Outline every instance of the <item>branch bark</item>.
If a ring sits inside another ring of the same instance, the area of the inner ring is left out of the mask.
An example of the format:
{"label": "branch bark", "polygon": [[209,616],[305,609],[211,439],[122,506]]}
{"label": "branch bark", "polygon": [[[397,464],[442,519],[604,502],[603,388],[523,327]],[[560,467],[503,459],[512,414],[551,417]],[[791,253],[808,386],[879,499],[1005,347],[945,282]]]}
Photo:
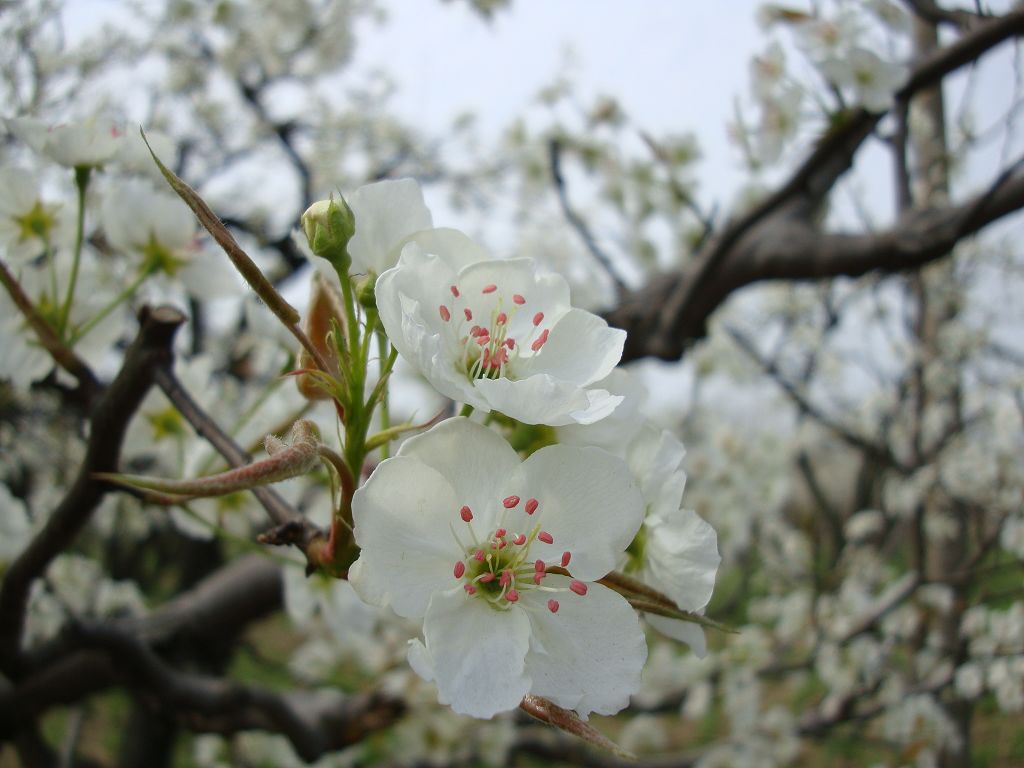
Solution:
{"label": "branch bark", "polygon": [[119,374],[98,400],[92,414],[86,455],[74,482],[43,528],[10,566],[0,588],[0,669],[16,680],[21,660],[20,645],[31,584],[44,573],[51,562],[71,544],[98,505],[109,486],[93,477],[95,472],[116,472],[123,438],[129,422],[153,382],[154,371],[171,359],[173,337],[186,318],[177,309],[165,306],[141,311],[139,334],[127,352]]}

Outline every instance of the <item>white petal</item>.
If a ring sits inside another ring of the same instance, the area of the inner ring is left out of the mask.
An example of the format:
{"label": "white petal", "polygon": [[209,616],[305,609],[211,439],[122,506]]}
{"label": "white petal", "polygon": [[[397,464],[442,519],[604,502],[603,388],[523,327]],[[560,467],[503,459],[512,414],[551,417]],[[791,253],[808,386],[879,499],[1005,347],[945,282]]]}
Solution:
{"label": "white petal", "polygon": [[[496,610],[480,597],[467,595],[460,587],[433,595],[424,620],[424,638],[441,702],[449,704],[455,712],[481,718],[489,718],[500,712],[513,709],[518,706],[523,696],[530,691],[530,678],[525,672],[525,659],[530,643],[530,622],[524,611],[516,607],[508,610]],[[415,660],[420,667],[424,658]]]}
{"label": "white petal", "polygon": [[559,381],[546,374],[538,374],[525,379],[514,381],[506,378],[492,379],[479,379],[474,382],[474,389],[485,404],[486,410],[495,410],[526,424],[542,424],[557,426],[577,422],[575,415],[585,413],[591,405],[587,392],[574,383]]}
{"label": "white petal", "polygon": [[619,456],[625,456],[627,448],[644,423],[639,409],[648,399],[648,392],[640,377],[632,375],[624,367],[615,369],[604,379],[595,384],[613,395],[625,396],[623,403],[615,408],[614,414],[593,424],[570,424],[558,429],[558,442],[565,444],[597,446]]}
{"label": "white petal", "polygon": [[454,583],[452,571],[455,562],[462,554],[449,526],[459,521],[457,501],[450,482],[434,470],[417,460],[400,455],[379,464],[365,485],[356,492],[353,501],[354,530],[356,542],[362,551],[350,574],[350,580],[362,600],[377,605],[390,605],[398,615],[409,618],[422,616],[433,593]]}
{"label": "white petal", "polygon": [[[636,614],[623,597],[599,584],[591,584],[585,597],[570,592],[554,593],[559,603],[558,613],[550,613],[546,604],[552,593],[532,589],[523,596],[533,610],[529,612],[533,634],[530,651],[526,660],[527,671],[533,681],[531,693],[551,700],[559,706],[575,710],[583,717],[589,713],[614,714],[628,705],[630,696],[640,688],[640,673],[646,660],[647,648]],[[550,575],[544,582],[546,586],[567,587],[569,579]]]}
{"label": "white petal", "polygon": [[[606,321],[595,315],[580,309],[571,309],[550,328],[549,339],[535,356],[525,359],[523,365],[523,375],[527,376],[539,372],[546,373],[558,379],[584,386],[595,382],[607,376],[621,359],[626,334],[623,330],[609,328]],[[547,325],[548,317],[542,325]]]}
{"label": "white petal", "polygon": [[398,247],[406,236],[432,226],[431,214],[426,206],[418,183],[412,179],[384,180],[361,187],[348,197],[347,201],[355,216],[356,230],[348,246],[352,259],[352,272],[373,272],[380,274],[395,264],[399,257]]}
{"label": "white petal", "polygon": [[645,554],[648,580],[674,600],[684,610],[699,611],[707,605],[713,590],[717,569],[721,560],[717,547],[716,531],[694,511],[681,509],[671,514],[648,519]]}
{"label": "white petal", "polygon": [[432,468],[449,481],[458,505],[452,508],[452,521],[458,521],[456,514],[463,504],[470,506],[475,516],[473,527],[479,537],[487,536],[501,507],[501,490],[505,481],[517,471],[521,462],[515,451],[503,437],[486,427],[461,417],[444,420],[427,432],[409,439],[401,447],[398,455],[415,459]]}
{"label": "white petal", "polygon": [[645,614],[645,619],[654,629],[671,638],[686,643],[695,655],[701,658],[706,656],[707,651],[705,634],[702,627],[696,623],[650,614]]}
{"label": "white petal", "polygon": [[455,273],[475,262],[491,260],[491,255],[484,248],[460,231],[452,228],[435,228],[424,230],[411,234],[403,241],[402,258],[404,263],[414,263],[427,254],[437,255]]}
{"label": "white petal", "polygon": [[521,489],[512,491],[524,499],[536,498],[540,504],[532,520],[553,537],[552,545],[535,540],[530,550],[531,558],[559,561],[564,550],[571,553],[570,571],[578,578],[587,581],[600,578],[613,569],[620,555],[633,539],[641,524],[644,501],[624,461],[600,449],[555,445],[538,450],[524,462],[521,469]]}

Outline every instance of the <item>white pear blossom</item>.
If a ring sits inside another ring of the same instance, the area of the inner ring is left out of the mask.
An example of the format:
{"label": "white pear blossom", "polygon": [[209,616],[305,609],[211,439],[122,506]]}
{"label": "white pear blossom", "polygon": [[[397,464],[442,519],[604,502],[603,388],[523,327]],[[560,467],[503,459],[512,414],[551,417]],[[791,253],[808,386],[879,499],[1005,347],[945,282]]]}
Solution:
{"label": "white pear blossom", "polygon": [[906,76],[906,69],[902,65],[886,61],[870,50],[858,47],[850,51],[846,57],[832,59],[822,64],[822,70],[829,79],[839,87],[853,89],[855,102],[871,112],[884,112],[891,107],[895,91],[902,85]]}
{"label": "white pear blossom", "polygon": [[39,196],[37,180],[29,171],[14,167],[2,167],[0,171],[0,247],[4,259],[13,265],[24,263],[42,253],[52,241],[57,222],[56,214],[57,206],[44,203]]}
{"label": "white pear blossom", "polygon": [[[558,440],[563,444],[596,445],[625,459],[642,493],[646,510],[643,525],[628,551],[627,569],[649,585],[665,593],[683,610],[702,613],[710,600],[720,562],[715,529],[693,511],[680,508],[687,475],[682,467],[685,450],[681,442],[669,431],[660,429],[641,415],[646,392],[641,383],[620,368],[600,383],[612,392],[626,397],[626,403],[606,419],[592,425],[568,425],[557,429]],[[687,643],[697,655],[703,656],[707,650],[703,630],[695,623],[647,614],[645,619],[662,634]]]}
{"label": "white pear blossom", "polygon": [[487,412],[495,410],[524,423],[556,426],[574,423],[592,423],[608,415],[623,398],[590,386],[608,375],[620,359],[626,332],[609,328],[603,318],[570,306],[568,283],[559,275],[537,273],[532,259],[481,260],[482,249],[465,236],[453,230],[429,230],[412,236],[403,250],[398,265],[382,274],[376,284],[377,307],[391,342],[403,357],[414,364],[441,394]]}
{"label": "white pear blossom", "polygon": [[32,118],[13,118],[5,121],[7,129],[37,152],[68,168],[101,166],[115,156],[122,138],[122,132],[114,122],[108,118],[94,115],[82,121],[48,127],[44,121]]}
{"label": "white pear blossom", "polygon": [[611,571],[641,523],[642,499],[622,461],[599,449],[549,445],[523,461],[499,434],[463,418],[455,418],[405,442],[395,457],[380,464],[353,500],[355,538],[362,551],[349,576],[359,596],[374,605],[389,605],[400,617],[423,618],[424,642],[413,641],[408,655],[415,672],[437,684],[440,700],[458,712],[484,718],[515,707],[528,692],[580,713],[617,713],[638,688],[647,649],[636,615],[623,597],[594,581]]}
{"label": "white pear blossom", "polygon": [[356,230],[347,248],[352,259],[351,272],[358,274],[381,274],[396,264],[405,238],[419,231],[432,228],[432,216],[425,203],[421,189],[415,180],[407,178],[398,180],[386,180],[362,186],[345,199],[355,216]]}
{"label": "white pear blossom", "polygon": [[116,182],[106,193],[100,210],[105,233],[112,246],[123,252],[141,257],[140,273],[163,277],[165,289],[181,283],[191,294],[203,299],[214,299],[229,294],[237,288],[238,281],[225,258],[200,259],[201,250],[198,238],[198,226],[195,216],[176,196],[157,190],[146,180],[134,179]]}

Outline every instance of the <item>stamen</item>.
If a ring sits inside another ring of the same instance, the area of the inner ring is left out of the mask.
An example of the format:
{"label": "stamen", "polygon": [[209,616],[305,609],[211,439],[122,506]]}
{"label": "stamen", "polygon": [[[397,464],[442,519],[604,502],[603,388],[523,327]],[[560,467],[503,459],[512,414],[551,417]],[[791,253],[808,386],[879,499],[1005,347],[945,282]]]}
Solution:
{"label": "stamen", "polygon": [[587,585],[580,581],[576,580],[572,580],[570,583],[569,588],[571,591],[581,596],[586,595],[588,590]]}
{"label": "stamen", "polygon": [[463,588],[467,594],[472,595],[476,593],[476,588],[473,584],[465,583]]}
{"label": "stamen", "polygon": [[553,544],[553,538],[551,534],[545,531],[541,531],[538,535],[538,539],[543,542],[549,544]]}
{"label": "stamen", "polygon": [[518,305],[522,305],[526,303],[526,299],[522,295],[518,294],[514,294],[512,298],[514,303]]}
{"label": "stamen", "polygon": [[485,558],[485,552],[481,549],[479,549],[474,553],[473,558],[479,562],[483,562]]}
{"label": "stamen", "polygon": [[471,310],[468,308],[464,308],[464,315],[467,321],[471,321],[473,317]]}
{"label": "stamen", "polygon": [[544,312],[537,312],[533,317],[532,322],[534,326],[539,326],[542,321],[543,321],[544,317]]}
{"label": "stamen", "polygon": [[561,561],[561,565],[563,568],[568,566],[571,558],[571,554],[568,550],[562,553]]}
{"label": "stamen", "polygon": [[510,570],[504,569],[501,573],[499,580],[500,586],[506,586],[510,583],[512,579],[512,575]]}
{"label": "stamen", "polygon": [[[477,338],[476,343],[480,346],[485,346],[490,342],[490,338],[488,333],[485,329]],[[536,341],[534,345],[536,348]]]}
{"label": "stamen", "polygon": [[534,568],[535,572],[540,573],[545,572],[546,566],[542,559],[538,559],[535,561]]}
{"label": "stamen", "polygon": [[533,581],[535,585],[540,585],[541,581],[547,574],[539,571],[534,573],[533,577]]}
{"label": "stamen", "polygon": [[517,602],[519,598],[518,592],[514,588],[506,593],[505,598],[508,602],[513,603]]}
{"label": "stamen", "polygon": [[465,572],[465,563],[462,561],[458,561],[454,567],[454,575],[456,579],[461,579]]}
{"label": "stamen", "polygon": [[559,604],[557,600],[553,599],[549,599],[547,602],[547,606],[550,612],[554,614],[558,612],[559,608]]}
{"label": "stamen", "polygon": [[510,337],[505,340],[505,345],[509,350],[513,350],[515,347],[515,338]]}
{"label": "stamen", "polygon": [[540,335],[531,345],[531,349],[535,352],[539,351],[548,339],[549,333],[549,329],[544,329]]}
{"label": "stamen", "polygon": [[451,285],[450,290],[453,296],[457,298],[460,296],[459,288],[455,285]]}
{"label": "stamen", "polygon": [[528,515],[533,515],[537,509],[539,505],[538,500],[534,498],[530,498],[526,503],[525,510]]}
{"label": "stamen", "polygon": [[488,571],[484,573],[478,578],[481,583],[489,583],[495,580],[495,576],[493,572]]}
{"label": "stamen", "polygon": [[494,534],[496,538],[500,538],[506,536],[507,531],[503,528],[498,528],[495,532]]}
{"label": "stamen", "polygon": [[502,312],[497,315],[495,322],[498,325],[502,325],[506,323],[508,319],[506,313]]}
{"label": "stamen", "polygon": [[495,292],[497,288],[496,284],[491,283],[483,287],[482,292],[484,294],[489,294]]}
{"label": "stamen", "polygon": [[439,313],[443,321],[447,322],[450,321],[451,316],[449,311],[447,307],[443,304],[439,306]]}
{"label": "stamen", "polygon": [[463,521],[468,523],[473,520],[473,514],[470,508],[464,505],[460,510],[460,515]]}
{"label": "stamen", "polygon": [[520,534],[513,539],[513,543],[518,546],[525,544],[527,538],[525,534]]}
{"label": "stamen", "polygon": [[515,495],[510,495],[503,500],[503,506],[507,509],[512,509],[516,507],[520,502],[520,497]]}

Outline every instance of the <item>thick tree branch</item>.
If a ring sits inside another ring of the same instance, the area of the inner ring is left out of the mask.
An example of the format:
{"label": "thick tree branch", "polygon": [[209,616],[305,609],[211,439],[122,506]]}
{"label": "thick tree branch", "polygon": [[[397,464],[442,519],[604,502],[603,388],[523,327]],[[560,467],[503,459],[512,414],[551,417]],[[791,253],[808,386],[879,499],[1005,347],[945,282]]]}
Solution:
{"label": "thick tree branch", "polygon": [[[941,257],[960,238],[971,235],[987,223],[1024,206],[1018,178],[1003,183],[975,216],[961,218],[955,240],[948,239],[952,230],[933,221],[923,226],[933,236],[925,248],[907,241],[922,229],[922,222],[907,222],[891,231],[881,244],[868,235],[820,235],[809,223],[813,211],[847,170],[865,139],[873,133],[882,115],[860,109],[850,112],[822,138],[806,160],[781,187],[748,212],[727,225],[683,272],[659,276],[642,288],[626,295],[618,308],[605,315],[610,324],[629,331],[623,361],[651,355],[670,360],[680,358],[688,343],[704,335],[707,318],[732,291],[759,280],[778,278],[817,279],[882,269],[890,272],[915,267]],[[979,24],[952,44],[919,61],[896,96],[901,103],[941,81],[944,76],[973,61],[1006,40],[1024,34],[1024,9],[1019,9]],[[807,258],[815,242],[840,258]],[[802,257],[786,256],[776,261],[792,244],[788,239],[795,234]],[[933,213],[937,216],[964,216],[963,206]]]}
{"label": "thick tree branch", "polygon": [[44,573],[51,562],[70,545],[86,523],[108,489],[107,483],[94,479],[94,472],[116,472],[123,438],[129,422],[153,382],[154,372],[171,358],[173,336],[186,318],[172,307],[158,307],[151,310],[143,309],[139,334],[127,352],[119,374],[97,402],[90,421],[90,434],[85,457],[74,482],[45,525],[6,572],[0,592],[0,668],[10,676],[16,677],[20,659],[20,645],[31,584]]}
{"label": "thick tree branch", "polygon": [[328,752],[338,750],[363,740],[368,734],[391,725],[404,713],[403,702],[378,693],[346,697],[332,690],[282,692],[173,669],[137,636],[110,625],[79,624],[70,630],[73,640],[82,650],[59,663],[47,666],[40,674],[0,694],[0,719],[13,729],[35,717],[53,705],[74,700],[107,687],[121,684],[134,692],[142,705],[176,720],[195,732],[229,734],[245,730],[262,730],[286,736],[301,757],[310,763]]}

